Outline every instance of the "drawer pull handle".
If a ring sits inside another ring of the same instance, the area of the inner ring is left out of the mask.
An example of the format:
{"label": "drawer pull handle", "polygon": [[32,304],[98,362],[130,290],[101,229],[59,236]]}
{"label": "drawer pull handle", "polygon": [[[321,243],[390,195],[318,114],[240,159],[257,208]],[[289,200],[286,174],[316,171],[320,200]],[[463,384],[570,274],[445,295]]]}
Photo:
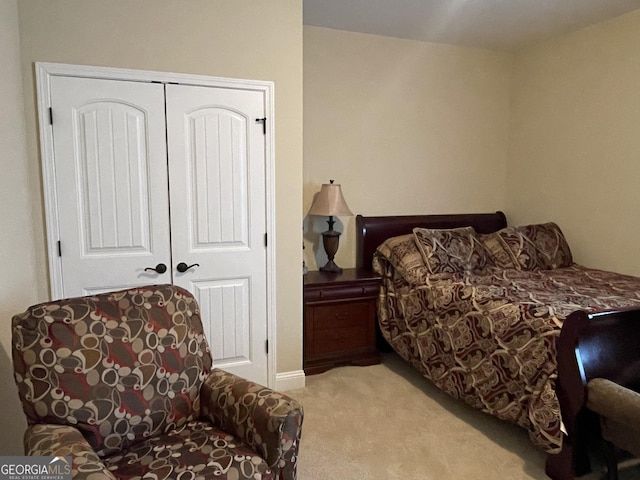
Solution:
{"label": "drawer pull handle", "polygon": [[346,320],[349,316],[349,314],[347,313],[336,313],[335,316],[337,320],[342,321]]}

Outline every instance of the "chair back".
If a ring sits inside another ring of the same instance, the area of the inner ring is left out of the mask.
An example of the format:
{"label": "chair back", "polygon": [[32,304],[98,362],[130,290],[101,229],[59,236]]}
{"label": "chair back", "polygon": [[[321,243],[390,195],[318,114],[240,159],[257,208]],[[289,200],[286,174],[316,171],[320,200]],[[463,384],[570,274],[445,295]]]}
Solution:
{"label": "chair back", "polygon": [[141,440],[180,426],[200,415],[200,387],[211,369],[212,361],[195,298],[187,290],[171,285],[155,285],[84,297],[72,298],[35,305],[12,319],[14,374],[23,408],[30,424],[43,423],[66,424],[78,428],[100,457],[116,453]]}

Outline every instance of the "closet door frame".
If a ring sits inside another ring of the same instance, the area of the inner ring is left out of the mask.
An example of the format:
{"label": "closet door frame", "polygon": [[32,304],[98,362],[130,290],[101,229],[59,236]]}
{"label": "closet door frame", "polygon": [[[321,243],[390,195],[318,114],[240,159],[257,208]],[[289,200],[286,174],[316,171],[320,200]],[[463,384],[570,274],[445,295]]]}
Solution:
{"label": "closet door frame", "polygon": [[52,77],[59,76],[134,81],[146,83],[167,83],[258,91],[263,93],[265,100],[266,125],[265,132],[265,198],[267,241],[266,251],[267,335],[269,350],[267,362],[269,386],[275,385],[276,359],[276,318],[275,259],[276,243],[275,220],[275,152],[274,109],[274,83],[270,81],[249,80],[165,72],[41,62],[36,62],[37,99],[42,177],[43,199],[45,211],[45,222],[47,233],[47,251],[50,286],[50,296],[53,301],[62,297],[62,265],[58,250],[59,227],[58,222],[58,206],[56,188],[53,129],[50,116],[51,98],[50,82]]}

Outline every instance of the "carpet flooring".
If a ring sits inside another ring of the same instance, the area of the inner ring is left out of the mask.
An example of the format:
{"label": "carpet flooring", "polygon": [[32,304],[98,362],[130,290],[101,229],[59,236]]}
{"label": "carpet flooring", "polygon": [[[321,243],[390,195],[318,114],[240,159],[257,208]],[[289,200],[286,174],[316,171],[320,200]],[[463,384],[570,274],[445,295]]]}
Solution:
{"label": "carpet flooring", "polygon": [[[545,479],[544,468],[545,454],[532,445],[525,430],[492,417],[451,398],[437,389],[396,355],[384,354],[382,364],[365,367],[339,367],[318,375],[307,376],[305,388],[286,392],[303,404],[305,414],[298,466],[298,479],[303,480],[486,480],[505,479],[514,480]],[[621,476],[621,480],[640,480],[639,470],[630,469]],[[602,477],[598,472],[584,477],[580,480],[594,480]]]}

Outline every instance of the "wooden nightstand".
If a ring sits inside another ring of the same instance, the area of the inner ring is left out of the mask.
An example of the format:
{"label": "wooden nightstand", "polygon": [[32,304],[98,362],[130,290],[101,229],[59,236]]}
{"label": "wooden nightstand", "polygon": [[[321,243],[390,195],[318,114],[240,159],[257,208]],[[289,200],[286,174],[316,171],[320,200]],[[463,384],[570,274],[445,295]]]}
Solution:
{"label": "wooden nightstand", "polygon": [[320,373],[337,366],[346,365],[370,365],[380,363],[380,355],[376,348],[376,303],[380,286],[380,277],[372,272],[360,269],[345,269],[339,274],[313,271],[304,276],[304,372],[309,375]]}

